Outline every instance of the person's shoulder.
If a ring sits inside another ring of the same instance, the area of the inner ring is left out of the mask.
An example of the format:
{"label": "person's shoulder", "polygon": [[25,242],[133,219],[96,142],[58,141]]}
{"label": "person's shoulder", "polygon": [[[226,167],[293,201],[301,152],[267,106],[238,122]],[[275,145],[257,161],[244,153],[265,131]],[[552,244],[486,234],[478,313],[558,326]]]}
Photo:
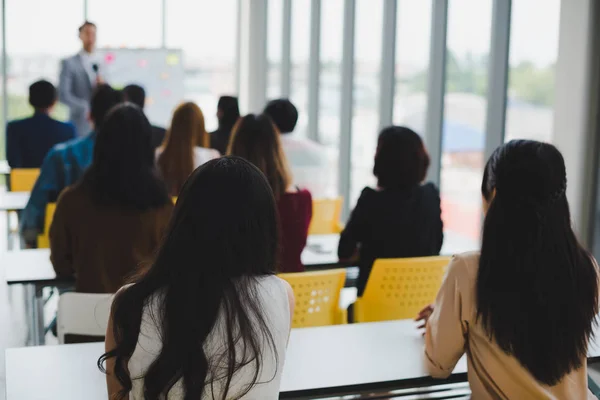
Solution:
{"label": "person's shoulder", "polygon": [[61,203],[64,207],[65,206],[69,209],[71,209],[73,205],[78,203],[85,199],[85,195],[80,183],[71,185],[62,190],[58,198],[57,202]]}
{"label": "person's shoulder", "polygon": [[480,252],[478,251],[473,251],[454,255],[451,259],[448,268],[447,274],[463,279],[474,280],[476,279],[479,266]]}
{"label": "person's shoulder", "polygon": [[68,56],[62,59],[61,62],[64,64],[68,64],[77,61],[79,57],[79,53]]}
{"label": "person's shoulder", "polygon": [[425,193],[428,194],[439,196],[439,188],[432,182],[426,182],[420,186],[420,190]]}
{"label": "person's shoulder", "polygon": [[358,201],[360,203],[368,202],[375,198],[379,195],[383,193],[383,192],[370,187],[365,187],[361,192]]}

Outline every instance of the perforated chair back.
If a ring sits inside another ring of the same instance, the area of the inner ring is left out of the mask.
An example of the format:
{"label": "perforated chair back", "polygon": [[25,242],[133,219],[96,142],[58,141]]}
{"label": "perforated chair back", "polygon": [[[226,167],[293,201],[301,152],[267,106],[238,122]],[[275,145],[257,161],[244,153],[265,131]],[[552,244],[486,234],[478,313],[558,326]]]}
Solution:
{"label": "perforated chair back", "polygon": [[292,287],[294,292],[296,305],[294,312],[292,327],[297,328],[322,326],[344,324],[347,322],[347,314],[345,309],[340,309],[339,305],[340,301],[340,294],[345,285],[346,273],[345,269],[336,269],[324,271],[280,274],[279,277],[287,281]]}
{"label": "perforated chair back", "polygon": [[43,232],[38,236],[38,248],[50,248],[49,235],[49,231],[53,218],[56,208],[56,203],[48,203],[46,207],[45,217],[44,224]]}
{"label": "perforated chair back", "polygon": [[18,168],[10,170],[10,190],[16,192],[31,192],[40,173],[40,169],[32,169]]}
{"label": "perforated chair back", "polygon": [[309,235],[324,234],[336,234],[342,232],[342,226],[340,222],[343,201],[343,197],[336,197],[338,198],[322,199],[313,199],[313,209],[311,222],[309,228]]}
{"label": "perforated chair back", "polygon": [[380,259],[376,260],[368,280],[363,296],[358,299],[354,306],[354,322],[372,322],[390,320],[409,319],[414,318],[421,309],[434,301],[442,282],[446,267],[450,261],[450,257],[430,257],[396,259]]}
{"label": "perforated chair back", "polygon": [[64,345],[65,341],[65,335],[71,334],[75,335],[98,336],[105,336],[112,302],[113,294],[93,294],[69,292],[61,295],[59,299],[57,319],[57,327],[59,343]]}

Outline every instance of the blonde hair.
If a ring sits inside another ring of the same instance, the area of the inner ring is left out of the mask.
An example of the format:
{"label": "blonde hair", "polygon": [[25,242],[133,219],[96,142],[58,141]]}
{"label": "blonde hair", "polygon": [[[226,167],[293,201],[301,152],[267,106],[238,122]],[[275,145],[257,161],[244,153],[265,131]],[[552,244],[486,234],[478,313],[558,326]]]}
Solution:
{"label": "blonde hair", "polygon": [[279,132],[269,117],[264,114],[256,115],[250,114],[239,119],[233,128],[227,152],[227,154],[242,157],[249,161],[261,170],[266,177],[274,193],[276,199],[279,199],[288,189],[292,182],[292,178],[289,169],[287,160],[282,148]]}
{"label": "blonde hair", "polygon": [[162,152],[157,160],[158,167],[169,188],[170,195],[177,196],[183,185],[194,169],[194,147],[198,146],[208,148],[210,145],[210,136],[206,130],[204,116],[200,108],[194,102],[185,102],[177,107],[173,114],[171,125],[167,132],[165,141],[162,146]]}

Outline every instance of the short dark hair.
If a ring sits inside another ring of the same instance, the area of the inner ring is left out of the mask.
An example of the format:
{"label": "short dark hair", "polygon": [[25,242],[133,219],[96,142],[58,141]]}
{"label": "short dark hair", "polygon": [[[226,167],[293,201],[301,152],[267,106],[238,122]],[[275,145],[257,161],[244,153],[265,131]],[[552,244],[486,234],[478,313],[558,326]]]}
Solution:
{"label": "short dark hair", "polygon": [[96,24],[92,22],[86,20],[78,29],[78,32],[81,33],[85,27],[90,26],[94,28],[96,28]]}
{"label": "short dark hair", "polygon": [[142,86],[135,84],[131,84],[126,86],[123,90],[123,96],[125,101],[130,102],[134,104],[143,109],[144,108],[146,95],[144,88]]}
{"label": "short dark hair", "polygon": [[53,84],[45,80],[39,80],[30,85],[29,90],[29,104],[36,109],[46,109],[54,105],[57,99],[57,93],[56,89]]}
{"label": "short dark hair", "polygon": [[231,96],[221,96],[219,99],[217,109],[222,112],[219,121],[219,125],[222,127],[226,127],[230,130],[240,117],[240,113],[239,109],[238,98]]}
{"label": "short dark hair", "polygon": [[422,140],[419,135],[409,128],[397,126],[391,126],[383,129],[378,138],[378,143],[373,172],[378,180],[378,186],[382,188],[407,187],[420,184],[426,177],[430,162],[430,159]]}
{"label": "short dark hair", "polygon": [[268,103],[263,112],[270,117],[277,127],[280,133],[284,134],[293,132],[296,126],[298,119],[298,113],[297,109],[291,101],[287,99],[276,99],[278,100],[273,100]]}
{"label": "short dark hair", "polygon": [[91,119],[93,120],[96,132],[100,130],[103,124],[105,118],[109,111],[116,105],[122,102],[122,94],[107,84],[102,84],[97,86],[92,96],[90,104],[90,111]]}

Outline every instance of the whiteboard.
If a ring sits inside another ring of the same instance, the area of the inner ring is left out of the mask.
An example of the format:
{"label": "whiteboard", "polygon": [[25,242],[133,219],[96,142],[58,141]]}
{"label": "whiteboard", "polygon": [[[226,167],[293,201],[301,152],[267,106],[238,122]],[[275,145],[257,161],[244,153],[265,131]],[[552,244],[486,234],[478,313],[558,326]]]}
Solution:
{"label": "whiteboard", "polygon": [[145,113],[152,124],[165,127],[170,123],[172,112],[184,97],[184,73],[182,51],[178,49],[140,49],[124,48],[114,49],[107,48],[98,50],[98,54],[102,61],[103,77],[114,89],[121,89],[130,84],[136,84],[142,86],[146,92],[146,98]]}

